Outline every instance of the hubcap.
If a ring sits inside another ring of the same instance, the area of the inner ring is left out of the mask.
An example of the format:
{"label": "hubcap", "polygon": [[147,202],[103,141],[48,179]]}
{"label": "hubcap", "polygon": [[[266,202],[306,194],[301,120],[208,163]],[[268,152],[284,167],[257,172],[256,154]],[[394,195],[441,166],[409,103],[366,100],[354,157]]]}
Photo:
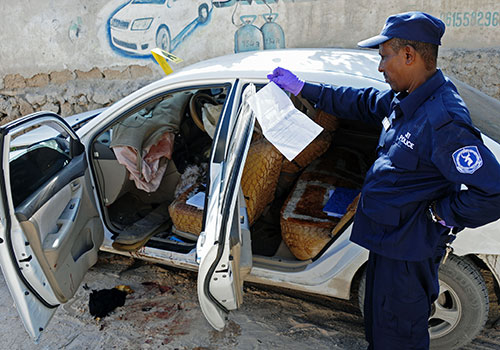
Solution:
{"label": "hubcap", "polygon": [[444,336],[451,332],[458,324],[462,315],[462,306],[459,298],[455,291],[447,284],[440,280],[439,283],[440,288],[437,300],[433,303],[429,320],[429,330],[431,338],[439,338]]}
{"label": "hubcap", "polygon": [[157,42],[157,46],[164,50],[168,51],[169,49],[169,43],[168,32],[167,34],[166,30],[162,29],[159,34],[158,37]]}

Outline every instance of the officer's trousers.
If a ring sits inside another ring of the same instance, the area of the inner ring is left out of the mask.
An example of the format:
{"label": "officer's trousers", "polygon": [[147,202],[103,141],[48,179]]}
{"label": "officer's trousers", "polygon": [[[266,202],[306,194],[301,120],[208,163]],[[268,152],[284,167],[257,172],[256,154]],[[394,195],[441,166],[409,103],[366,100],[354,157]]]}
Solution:
{"label": "officer's trousers", "polygon": [[440,262],[445,250],[446,236],[443,236],[433,257],[418,262],[397,260],[392,259],[370,252],[367,268],[364,310],[366,340],[369,342],[368,350],[418,350],[429,349],[428,319],[430,315],[431,305],[436,299],[439,293],[438,270]]}

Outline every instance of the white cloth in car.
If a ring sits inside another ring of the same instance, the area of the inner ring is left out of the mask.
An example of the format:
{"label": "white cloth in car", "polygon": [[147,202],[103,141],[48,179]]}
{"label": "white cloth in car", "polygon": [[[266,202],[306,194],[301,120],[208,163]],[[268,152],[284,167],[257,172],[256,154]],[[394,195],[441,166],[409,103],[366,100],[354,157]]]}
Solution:
{"label": "white cloth in car", "polygon": [[213,139],[215,132],[216,126],[221,113],[224,104],[214,105],[208,103],[202,106],[202,119],[205,130],[209,136]]}

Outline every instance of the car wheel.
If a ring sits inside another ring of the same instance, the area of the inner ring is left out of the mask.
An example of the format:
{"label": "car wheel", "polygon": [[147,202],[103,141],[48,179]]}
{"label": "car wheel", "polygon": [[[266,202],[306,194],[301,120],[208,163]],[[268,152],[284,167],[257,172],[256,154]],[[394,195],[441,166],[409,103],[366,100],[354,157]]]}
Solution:
{"label": "car wheel", "polygon": [[440,290],[438,298],[433,304],[429,321],[429,329],[431,337],[431,349],[445,349],[460,348],[471,341],[481,332],[488,318],[489,306],[489,300],[488,291],[483,277],[470,259],[451,255],[445,263],[441,265],[439,270]]}
{"label": "car wheel", "polygon": [[[470,342],[481,332],[488,318],[489,306],[489,299],[487,287],[481,274],[471,260],[467,258],[450,255],[445,264],[441,264],[439,271],[440,292],[437,300],[433,303],[429,320],[429,331],[431,340],[430,349],[439,350],[460,348]],[[363,314],[366,273],[362,274],[358,290],[358,303]]]}
{"label": "car wheel", "polygon": [[171,42],[170,33],[167,27],[163,26],[158,29],[156,36],[156,46],[159,48],[168,52],[170,52],[170,48]]}
{"label": "car wheel", "polygon": [[203,24],[204,23],[208,20],[209,12],[209,6],[205,3],[203,4],[201,4],[198,9],[198,22]]}

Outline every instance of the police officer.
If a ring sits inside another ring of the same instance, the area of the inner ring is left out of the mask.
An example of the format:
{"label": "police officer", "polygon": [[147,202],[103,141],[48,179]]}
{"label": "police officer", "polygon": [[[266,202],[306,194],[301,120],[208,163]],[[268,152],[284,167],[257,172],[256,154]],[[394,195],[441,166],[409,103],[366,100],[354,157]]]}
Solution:
{"label": "police officer", "polygon": [[296,95],[301,92],[302,96],[314,102],[318,108],[343,118],[358,119],[382,127],[377,152],[378,157],[367,173],[350,240],[370,250],[367,268],[365,304],[365,331],[370,349],[429,349],[428,320],[432,304],[438,296],[438,267],[445,253],[446,244],[452,241],[455,233],[466,227],[477,227],[500,218],[500,166],[494,155],[483,144],[480,134],[472,124],[468,111],[456,88],[436,66],[438,46],[446,27],[441,20],[421,12],[410,12],[390,16],[379,35],[357,43],[363,48],[378,48],[381,59],[379,67],[391,89],[384,92],[373,88],[356,89],[349,87],[335,87],[305,83],[288,70],[278,67],[267,78]]}

